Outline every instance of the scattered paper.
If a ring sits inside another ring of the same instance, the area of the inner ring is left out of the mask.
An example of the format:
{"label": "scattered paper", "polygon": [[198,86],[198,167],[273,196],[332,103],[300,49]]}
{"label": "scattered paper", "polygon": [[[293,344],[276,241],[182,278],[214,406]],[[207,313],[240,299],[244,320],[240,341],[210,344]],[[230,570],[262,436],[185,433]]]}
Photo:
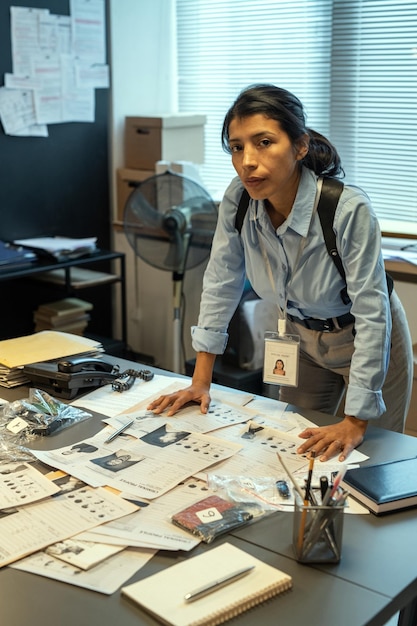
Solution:
{"label": "scattered paper", "polygon": [[100,543],[95,543],[81,540],[76,537],[50,545],[45,551],[48,555],[70,564],[83,570],[87,570],[97,565],[103,561],[124,549],[125,546],[117,546]]}
{"label": "scattered paper", "polygon": [[86,571],[65,563],[43,552],[39,552],[12,564],[10,567],[23,571],[43,576],[105,594],[110,595],[117,591],[125,581],[129,579],[151,559],[157,550],[143,549],[126,549],[91,569]]}
{"label": "scattered paper", "polygon": [[179,483],[214,464],[235,454],[242,446],[238,443],[228,441],[205,434],[166,430],[166,426],[155,426],[151,419],[141,422],[142,435],[139,439],[128,437],[118,437],[111,442],[106,444],[103,432],[85,441],[89,449],[76,450],[76,444],[55,450],[46,451],[34,450],[33,454],[44,463],[68,473],[93,486],[107,485],[121,491],[127,490],[137,498],[155,499],[173,488]]}
{"label": "scattered paper", "polygon": [[114,522],[106,523],[79,536],[83,538],[92,538],[106,542],[125,542],[130,546],[151,547],[160,549],[189,551],[200,543],[200,539],[173,525],[169,520],[172,513],[187,506],[211,493],[205,481],[191,478],[133,514]]}
{"label": "scattered paper", "polygon": [[104,522],[132,513],[137,507],[104,489],[93,489],[89,486],[75,491],[57,496],[44,501],[13,509],[0,518],[0,568],[32,553],[45,548],[53,543],[69,538],[78,533],[96,526]]}
{"label": "scattered paper", "polygon": [[131,388],[121,394],[117,391],[113,391],[111,386],[105,386],[94,390],[70,402],[74,406],[80,406],[88,410],[92,410],[105,416],[112,417],[126,412],[130,409],[146,399],[150,402],[150,398],[167,392],[167,389],[171,387],[173,383],[184,386],[184,379],[159,375],[155,375],[153,380],[146,382],[137,378]]}
{"label": "scattered paper", "polygon": [[74,238],[60,237],[56,237],[44,237],[14,240],[14,243],[28,248],[40,250],[48,253],[59,258],[63,257],[74,258],[82,254],[90,254],[96,250],[97,237],[83,238]]}
{"label": "scattered paper", "polygon": [[195,433],[206,433],[236,424],[246,422],[254,418],[254,413],[248,409],[234,405],[221,402],[211,401],[207,414],[202,414],[199,406],[194,403],[185,407],[177,414],[169,418],[165,417],[157,416],[151,411],[147,410],[146,407],[149,403],[149,399],[133,407],[123,415],[123,421],[128,417],[132,418],[136,421],[130,428],[128,432],[135,435],[135,428],[139,429],[144,419],[154,419],[158,417],[172,430],[192,432]]}
{"label": "scattered paper", "polygon": [[6,465],[0,465],[0,510],[24,505],[41,500],[59,492],[60,488],[52,482],[32,466],[25,463],[14,463]]}

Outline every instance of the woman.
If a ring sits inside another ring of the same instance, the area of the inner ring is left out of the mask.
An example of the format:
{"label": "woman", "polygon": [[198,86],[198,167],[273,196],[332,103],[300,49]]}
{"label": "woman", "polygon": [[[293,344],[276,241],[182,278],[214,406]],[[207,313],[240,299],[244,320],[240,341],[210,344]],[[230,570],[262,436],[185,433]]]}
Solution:
{"label": "woman", "polygon": [[284,363],[281,359],[277,359],[273,370],[273,374],[276,375],[280,375],[285,376],[285,370]]}
{"label": "woman", "polygon": [[[170,416],[188,401],[199,401],[202,413],[207,413],[210,400],[209,390],[215,358],[225,350],[228,323],[240,300],[246,275],[258,296],[276,304],[286,334],[298,336],[300,348],[298,387],[280,387],[280,400],[335,415],[346,388],[345,417],[330,426],[305,429],[299,436],[305,440],[298,448],[298,453],[313,452],[324,461],[336,455],[341,462],[363,441],[368,422],[402,432],[407,413],[412,385],[412,355],[411,340],[403,308],[394,291],[389,297],[381,252],[379,226],[368,197],[358,188],[345,185],[337,205],[333,225],[336,234],[337,248],[345,270],[348,298],[341,299],[344,282],[328,254],[316,209],[321,185],[321,176],[341,177],[343,171],[337,151],[327,139],[306,126],[302,103],[293,94],[272,85],[254,85],[240,93],[225,117],[222,135],[223,146],[230,154],[238,176],[229,185],[222,202],[210,260],[205,273],[198,326],[192,328],[193,344],[197,357],[192,384],[184,390],[158,398],[148,407],[156,413],[166,410]],[[236,210],[244,187],[251,198],[240,235],[235,227]],[[333,329],[327,333],[328,319]]]}

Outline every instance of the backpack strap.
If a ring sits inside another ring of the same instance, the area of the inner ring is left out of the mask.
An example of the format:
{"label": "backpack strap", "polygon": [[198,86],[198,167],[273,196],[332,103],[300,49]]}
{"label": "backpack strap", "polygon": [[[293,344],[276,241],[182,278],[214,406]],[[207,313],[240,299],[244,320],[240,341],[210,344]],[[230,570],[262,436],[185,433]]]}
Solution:
{"label": "backpack strap", "polygon": [[[346,277],[342,262],[336,244],[336,237],[333,229],[333,225],[335,212],[339,199],[344,187],[343,183],[337,179],[328,177],[323,179],[322,189],[317,209],[321,224],[326,245],[329,254],[336,266],[344,282],[346,283]],[[388,294],[391,295],[394,285],[393,279],[386,271],[386,278]],[[347,292],[347,286],[341,292],[342,301],[347,305],[350,301]]]}
{"label": "backpack strap", "polygon": [[[339,199],[345,185],[340,180],[333,178],[324,178],[321,192],[317,209],[322,229],[327,250],[330,256],[343,280],[346,284],[346,277],[344,269],[336,244],[336,237],[333,228],[333,224],[335,212]],[[347,305],[350,301],[346,285],[340,293],[342,301]]]}
{"label": "backpack strap", "polygon": [[336,245],[336,237],[333,229],[333,225],[335,212],[339,199],[344,187],[343,183],[340,180],[332,178],[324,178],[321,192],[318,204],[317,209],[327,249],[341,276],[345,281],[345,272]]}
{"label": "backpack strap", "polygon": [[235,218],[235,227],[240,235],[242,229],[243,223],[248,207],[250,198],[249,194],[246,189],[244,189],[241,196]]}

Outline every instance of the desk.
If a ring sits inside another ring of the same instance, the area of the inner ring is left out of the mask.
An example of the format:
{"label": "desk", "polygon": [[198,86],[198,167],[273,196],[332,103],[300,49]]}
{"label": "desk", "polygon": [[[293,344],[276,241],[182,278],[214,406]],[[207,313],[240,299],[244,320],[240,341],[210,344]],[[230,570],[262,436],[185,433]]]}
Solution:
{"label": "desk", "polygon": [[[0,271],[0,282],[18,278],[35,277],[40,274],[62,269],[64,273],[63,287],[67,294],[72,294],[74,290],[71,275],[71,268],[87,266],[96,263],[117,260],[119,263],[119,271],[118,275],[109,274],[109,279],[106,284],[120,282],[121,321],[122,319],[122,341],[126,346],[127,340],[126,292],[125,269],[125,257],[124,253],[100,250],[88,256],[64,261],[55,261],[41,257],[37,261],[26,267],[18,267],[2,268]],[[97,286],[92,284],[87,286]]]}
{"label": "desk", "polygon": [[[415,626],[417,587],[417,552],[416,531],[417,509],[395,513],[379,519],[372,515],[346,515],[342,559],[338,565],[306,566],[296,562],[291,549],[292,529],[292,514],[279,512],[222,538],[293,576],[293,590],[281,596],[278,596],[235,619],[234,623],[244,626],[252,626],[256,622],[263,626],[319,624],[323,626],[381,626],[397,611],[402,610],[400,626]],[[93,623],[108,626],[158,626],[157,621],[121,596],[120,591],[108,596],[4,567],[0,572],[0,589],[1,623],[7,626],[75,626],[89,626]],[[371,462],[417,455],[417,438],[370,427],[361,451],[372,456]],[[56,448],[92,435],[102,427],[99,415],[48,438],[42,438],[36,442],[36,449]],[[128,582],[131,583],[187,557],[184,553],[160,552]],[[308,418],[321,425],[331,422],[330,416],[310,411],[300,411]],[[23,387],[2,393],[8,399],[23,398],[25,391]],[[192,551],[193,555],[211,546],[201,545]],[[119,359],[113,359],[124,367],[129,363]]]}
{"label": "desk", "polygon": [[[396,612],[404,608],[400,618],[400,626],[415,626],[417,615],[417,542],[411,538],[416,535],[417,523],[417,509],[410,510],[379,517],[372,515],[345,515],[344,526],[342,559],[338,565],[310,566],[319,571],[360,586],[386,597],[387,603],[383,611],[366,624],[372,625],[382,625]],[[359,449],[371,457],[368,463],[375,463],[417,455],[417,438],[376,428],[368,427],[366,440]],[[257,528],[253,525],[234,532],[234,536],[289,558],[294,558],[288,535],[288,523],[282,513],[273,518],[266,518],[260,521]],[[310,419],[319,424],[329,423],[329,419],[318,413],[301,411]],[[352,620],[351,624],[362,623]]]}
{"label": "desk", "polygon": [[400,281],[404,282],[417,283],[417,266],[412,264],[405,261],[389,260],[385,260],[385,268],[391,275],[395,281]]}

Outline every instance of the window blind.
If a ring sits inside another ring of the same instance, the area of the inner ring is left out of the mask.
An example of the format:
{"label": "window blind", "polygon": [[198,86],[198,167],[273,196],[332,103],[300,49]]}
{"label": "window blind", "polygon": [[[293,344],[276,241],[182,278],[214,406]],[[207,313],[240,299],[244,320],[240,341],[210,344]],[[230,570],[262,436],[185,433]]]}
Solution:
{"label": "window blind", "polygon": [[384,228],[393,232],[401,230],[417,233],[417,3],[409,0],[363,0],[358,2],[334,1],[332,48],[332,76],[330,134],[341,155],[348,179],[366,190]]}
{"label": "window blind", "polygon": [[234,174],[229,155],[221,151],[220,136],[223,119],[228,108],[241,89],[252,83],[271,82],[294,92],[305,105],[308,126],[328,136],[335,144],[341,155],[347,182],[362,186],[368,194],[384,229],[390,232],[417,233],[417,2],[409,0],[244,0],[177,0],[178,100],[179,111],[201,113],[207,115],[205,164],[201,168],[201,176],[210,193],[218,200]]}
{"label": "window blind", "polygon": [[181,112],[203,113],[207,116],[205,132],[205,164],[201,168],[202,179],[210,192],[219,198],[235,173],[231,165],[230,156],[223,152],[220,137],[223,120],[227,110],[242,88],[254,83],[271,82],[294,92],[306,104],[309,124],[320,132],[328,131],[330,103],[327,90],[330,78],[331,30],[331,1],[291,0],[177,0],[178,80],[178,105]]}

